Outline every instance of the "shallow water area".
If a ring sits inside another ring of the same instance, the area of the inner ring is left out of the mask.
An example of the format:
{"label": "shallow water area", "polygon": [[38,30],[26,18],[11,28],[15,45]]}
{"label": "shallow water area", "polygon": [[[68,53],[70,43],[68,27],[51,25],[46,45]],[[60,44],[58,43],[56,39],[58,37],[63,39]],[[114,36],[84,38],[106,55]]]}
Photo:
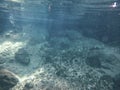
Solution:
{"label": "shallow water area", "polygon": [[[1,0],[0,3],[0,75],[0,80],[1,84],[0,86],[0,90],[6,90],[6,88],[12,90],[73,90],[119,90],[120,88],[120,35],[120,0],[100,0],[102,1],[94,0],[47,0]],[[5,78],[1,78],[2,75],[5,75],[9,80]],[[9,82],[4,82],[6,80]],[[8,85],[8,87],[4,86]]]}

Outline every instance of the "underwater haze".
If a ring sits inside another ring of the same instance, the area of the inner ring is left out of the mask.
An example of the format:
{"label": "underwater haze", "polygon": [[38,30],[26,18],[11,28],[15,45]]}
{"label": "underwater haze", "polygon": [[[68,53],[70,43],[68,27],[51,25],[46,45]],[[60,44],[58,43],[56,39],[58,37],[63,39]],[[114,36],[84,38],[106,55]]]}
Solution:
{"label": "underwater haze", "polygon": [[120,90],[120,0],[0,0],[0,90]]}

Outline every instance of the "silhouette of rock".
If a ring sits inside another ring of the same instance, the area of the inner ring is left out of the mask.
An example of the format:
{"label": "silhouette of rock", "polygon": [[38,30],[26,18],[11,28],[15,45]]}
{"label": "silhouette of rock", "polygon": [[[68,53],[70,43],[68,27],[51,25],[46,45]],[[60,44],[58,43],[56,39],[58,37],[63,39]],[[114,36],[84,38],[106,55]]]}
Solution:
{"label": "silhouette of rock", "polygon": [[20,63],[24,65],[28,65],[30,63],[30,59],[29,54],[25,49],[19,49],[18,52],[15,53],[15,60]]}
{"label": "silhouette of rock", "polygon": [[86,64],[92,67],[97,68],[101,68],[102,67],[101,62],[98,55],[95,55],[87,57],[86,62]]}
{"label": "silhouette of rock", "polygon": [[30,83],[26,83],[23,89],[24,90],[30,90],[34,87],[33,84],[34,83],[28,82]]}
{"label": "silhouette of rock", "polygon": [[119,74],[115,76],[114,79],[114,84],[115,82],[114,86],[114,90],[120,90],[120,74]]}
{"label": "silhouette of rock", "polygon": [[6,60],[4,60],[4,59],[0,57],[0,64],[4,64]]}
{"label": "silhouette of rock", "polygon": [[16,74],[14,74],[11,72],[5,69],[0,69],[0,90],[8,90],[16,85],[18,81],[19,81],[15,75]]}

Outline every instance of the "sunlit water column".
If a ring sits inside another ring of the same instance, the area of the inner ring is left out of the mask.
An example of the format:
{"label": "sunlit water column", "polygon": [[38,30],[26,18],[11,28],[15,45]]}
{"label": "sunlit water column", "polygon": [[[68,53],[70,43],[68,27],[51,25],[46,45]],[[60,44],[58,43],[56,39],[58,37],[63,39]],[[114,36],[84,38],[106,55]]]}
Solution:
{"label": "sunlit water column", "polygon": [[8,22],[10,23],[11,29],[12,31],[23,32],[25,37],[29,37],[33,39],[33,38],[36,39],[45,39],[46,35],[47,35],[46,28],[46,22],[48,21],[47,16],[48,15],[47,12],[48,8],[47,7],[47,2],[44,0],[33,0],[35,1],[31,0],[8,0],[4,1],[6,2],[9,15],[8,16]]}
{"label": "sunlit water column", "polygon": [[21,18],[20,20],[22,9],[22,4],[25,2],[22,0],[6,0],[5,3],[7,4],[7,8],[9,13],[8,16],[9,14],[8,21],[9,23],[10,21],[11,28],[7,28],[13,31],[21,31],[22,29],[21,22]]}
{"label": "sunlit water column", "polygon": [[16,15],[20,13],[19,12],[18,8],[20,7],[20,3],[17,2],[12,0],[1,0],[0,3],[0,17],[1,25],[0,23],[1,29],[0,27],[1,30],[0,31],[3,32],[7,31],[14,28],[15,25],[14,25],[16,21]]}
{"label": "sunlit water column", "polygon": [[76,29],[76,27],[77,23],[80,23],[76,21],[80,20],[82,17],[83,14],[84,16],[84,10],[81,6],[81,1],[79,0],[58,0],[60,1],[56,0],[51,0],[48,5],[49,6],[48,17],[48,18],[52,20],[48,22],[48,29],[50,37],[59,36],[58,34],[62,31],[63,33],[65,30],[69,30],[68,31],[72,29],[74,29],[72,30]]}
{"label": "sunlit water column", "polygon": [[24,3],[22,5],[21,17],[20,17],[22,21],[22,24],[23,30],[25,33],[29,33],[29,37],[33,38],[31,39],[36,39],[33,41],[37,40],[37,41],[39,40],[40,42],[41,38],[44,39],[46,38],[47,33],[46,29],[47,30],[46,24],[48,20],[47,19],[47,4],[46,6],[47,2],[44,0],[24,0]]}

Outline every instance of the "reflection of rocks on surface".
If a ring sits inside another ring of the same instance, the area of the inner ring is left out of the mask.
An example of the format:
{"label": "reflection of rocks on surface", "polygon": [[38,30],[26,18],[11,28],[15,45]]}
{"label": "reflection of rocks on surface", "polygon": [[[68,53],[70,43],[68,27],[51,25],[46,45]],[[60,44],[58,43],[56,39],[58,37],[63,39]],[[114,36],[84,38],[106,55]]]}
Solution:
{"label": "reflection of rocks on surface", "polygon": [[0,90],[8,90],[13,87],[17,84],[18,80],[15,75],[11,72],[7,70],[3,69],[0,69]]}
{"label": "reflection of rocks on surface", "polygon": [[25,49],[19,49],[18,52],[15,53],[15,57],[16,61],[22,64],[27,65],[30,63],[30,59],[29,54]]}

